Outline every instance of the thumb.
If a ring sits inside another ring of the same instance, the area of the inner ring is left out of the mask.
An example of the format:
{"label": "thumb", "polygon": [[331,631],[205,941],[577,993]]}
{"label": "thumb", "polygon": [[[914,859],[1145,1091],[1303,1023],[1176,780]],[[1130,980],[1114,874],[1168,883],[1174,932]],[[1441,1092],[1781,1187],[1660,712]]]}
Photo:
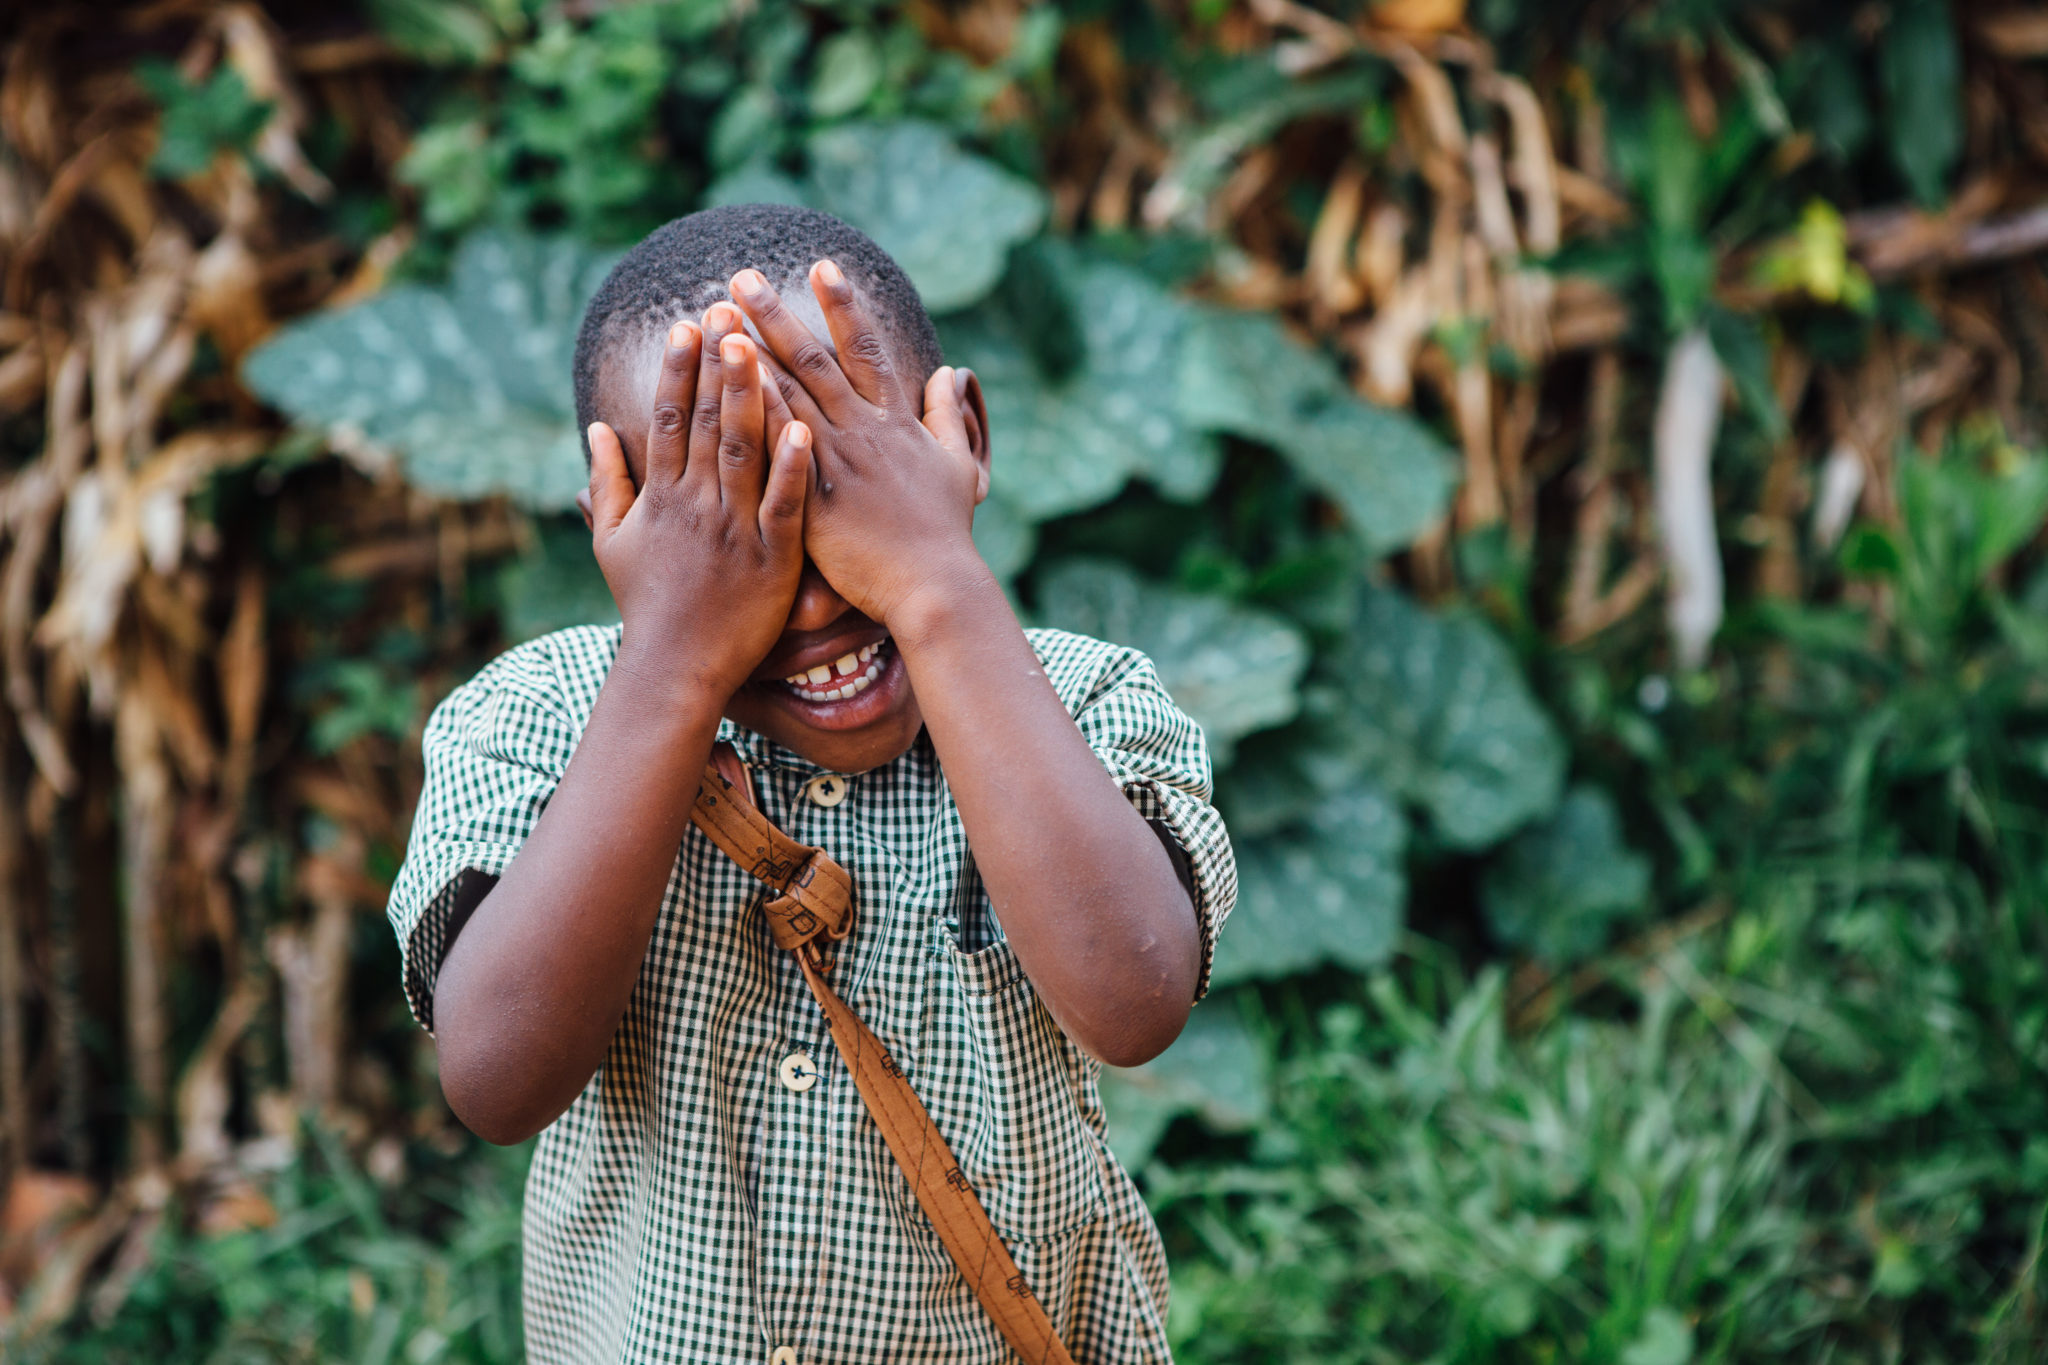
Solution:
{"label": "thumb", "polygon": [[590,481],[591,522],[594,537],[605,538],[622,522],[634,503],[636,492],[620,441],[613,429],[603,422],[592,422],[586,431],[591,454]]}
{"label": "thumb", "polygon": [[921,421],[931,435],[950,452],[966,460],[972,460],[972,448],[969,440],[954,366],[941,366],[927,381],[924,392],[924,406]]}

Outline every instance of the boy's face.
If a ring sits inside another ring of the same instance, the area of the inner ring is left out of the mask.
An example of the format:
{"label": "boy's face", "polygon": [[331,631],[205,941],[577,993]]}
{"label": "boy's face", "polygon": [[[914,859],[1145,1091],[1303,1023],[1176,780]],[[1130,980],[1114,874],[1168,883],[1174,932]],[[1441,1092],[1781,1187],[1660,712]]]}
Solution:
{"label": "boy's face", "polygon": [[[807,558],[788,620],[778,641],[752,677],[727,703],[726,716],[833,772],[859,773],[893,761],[913,744],[924,723],[906,669],[885,628],[848,604]],[[639,346],[621,346],[606,357],[599,371],[598,412],[619,434],[636,487],[643,481],[646,435],[651,421],[661,356],[660,331]],[[737,308],[722,303],[704,317],[705,347],[712,350],[734,326],[754,331]],[[831,343],[822,313],[807,291],[791,289],[782,300],[830,350]],[[898,353],[901,373],[922,375]]]}

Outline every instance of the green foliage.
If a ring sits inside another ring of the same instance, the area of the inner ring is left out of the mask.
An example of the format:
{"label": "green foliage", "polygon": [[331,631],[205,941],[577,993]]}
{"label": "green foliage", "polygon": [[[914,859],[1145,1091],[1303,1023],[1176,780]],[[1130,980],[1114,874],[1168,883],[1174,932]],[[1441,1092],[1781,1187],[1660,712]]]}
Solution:
{"label": "green foliage", "polygon": [[535,543],[498,573],[495,583],[500,623],[508,641],[522,641],[574,625],[615,623],[619,618],[614,600],[593,555],[589,530],[578,519],[554,516],[537,524]]}
{"label": "green foliage", "polygon": [[[1209,491],[1221,461],[1214,438],[1193,427],[1170,397],[1189,309],[1132,268],[1053,250],[1019,262],[1020,285],[975,314],[947,322],[941,334],[951,360],[974,370],[982,383],[996,445],[991,495],[1027,519],[1043,520],[1092,507],[1110,499],[1132,476],[1143,476],[1176,500],[1192,500]],[[1072,319],[1085,306],[1089,322],[1083,332]]]}
{"label": "green foliage", "polygon": [[1349,634],[1325,656],[1321,710],[1338,753],[1428,816],[1433,835],[1454,848],[1481,848],[1496,842],[1557,804],[1567,758],[1561,739],[1527,688],[1512,655],[1487,626],[1468,614],[1432,615],[1391,590],[1365,590]]}
{"label": "green foliage", "polygon": [[379,734],[400,740],[409,739],[422,709],[422,692],[416,679],[396,677],[388,662],[367,658],[330,660],[304,670],[299,680],[301,694],[312,703],[307,742],[316,754],[332,754],[364,735]]}
{"label": "green foliage", "polygon": [[1039,189],[980,158],[964,155],[941,129],[919,121],[883,125],[854,125],[827,129],[807,144],[815,205],[863,229],[904,268],[932,313],[943,313],[970,305],[985,296],[1001,276],[1010,246],[1034,233],[1045,216],[1045,200]]}
{"label": "green foliage", "polygon": [[264,1187],[278,1214],[272,1226],[214,1234],[181,1232],[184,1210],[172,1207],[146,1267],[115,1318],[62,1342],[44,1340],[23,1348],[22,1365],[151,1365],[169,1359],[233,1365],[313,1365],[328,1362],[445,1362],[450,1365],[509,1365],[523,1358],[519,1306],[519,1180],[524,1152],[477,1152],[460,1165],[420,1148],[406,1154],[429,1171],[382,1189],[347,1159],[340,1142],[320,1133],[311,1149]]}
{"label": "green foliage", "polygon": [[[1274,317],[1195,301],[1244,262],[1210,235],[1215,195],[1250,148],[1272,144],[1287,233],[1315,225],[1325,182],[1289,181],[1293,142],[1380,158],[1400,73],[1369,53],[1295,73],[1270,52],[1225,50],[1215,5],[1180,32],[1154,6],[1026,7],[1009,53],[982,65],[932,47],[906,11],[863,5],[665,3],[594,7],[585,19],[519,0],[372,0],[398,46],[435,66],[416,92],[430,114],[404,164],[427,232],[415,283],[286,328],[244,370],[259,395],[342,445],[389,449],[412,484],[448,498],[508,494],[546,515],[485,593],[507,639],[611,615],[580,526],[558,513],[583,480],[565,384],[576,310],[616,248],[668,216],[710,202],[807,202],[851,218],[902,258],[988,399],[996,460],[976,543],[1035,618],[1139,646],[1210,735],[1241,888],[1207,1000],[1173,1050],[1103,1084],[1118,1153],[1145,1178],[1176,1258],[1175,1341],[1187,1361],[1575,1361],[2041,1359],[2048,1210],[2048,838],[2048,577],[2029,547],[2048,509],[2048,463],[1990,431],[1965,432],[1935,459],[1899,452],[1898,525],[1856,527],[1838,556],[1809,555],[1815,606],[1733,600],[1724,656],[1674,689],[1630,629],[1574,651],[1542,650],[1539,575],[1564,547],[1475,537],[1451,546],[1470,593],[1427,608],[1387,584],[1380,563],[1444,522],[1461,464],[1431,421],[1360,401],[1333,356]],[[1900,0],[1853,27],[1755,15],[1721,0],[1643,7],[1571,39],[1542,8],[1479,0],[1469,18],[1502,49],[1591,80],[1631,218],[1544,265],[1600,275],[1624,293],[1650,364],[1677,330],[1707,328],[1741,405],[1717,462],[1730,508],[1747,505],[1751,450],[1793,436],[1771,381],[1787,333],[1828,365],[1919,308],[1857,268],[1844,215],[1910,193],[1938,207],[1963,151],[1960,43],[1945,0]],[[1141,215],[1182,235],[1134,239],[1062,234],[1035,177],[1074,138],[1056,66],[1107,32],[1133,90],[1173,89],[1168,158]],[[310,670],[304,697],[319,747],[415,725],[422,700],[390,659]],[[1466,977],[1404,931],[1411,896],[1462,954],[1522,954],[1588,992],[1514,1033],[1502,968]],[[245,95],[161,86],[166,138],[195,170],[261,126]],[[1639,926],[1705,899],[1726,920],[1661,949]],[[1733,312],[1731,262],[1797,309]],[[246,1321],[285,1313],[267,1270],[245,1267]],[[1669,78],[1675,52],[1720,87],[1709,111]],[[1422,189],[1393,161],[1373,195],[1408,212]],[[331,1282],[291,1281],[309,1321],[332,1308]],[[180,1303],[224,1300],[226,1274],[180,1281]],[[1484,345],[1478,320],[1445,319],[1447,346]],[[348,1359],[376,1347],[319,1318]]]}
{"label": "green foliage", "polygon": [[1380,965],[1389,955],[1402,922],[1406,890],[1402,864],[1408,829],[1396,804],[1370,781],[1354,783],[1317,801],[1307,814],[1263,838],[1245,840],[1239,847],[1239,900],[1213,978],[1220,983],[1282,978],[1332,963],[1356,969]]}
{"label": "green foliage", "polygon": [[1227,763],[1236,738],[1290,720],[1297,708],[1296,686],[1308,661],[1308,644],[1299,631],[1271,613],[1231,604],[1217,597],[1146,584],[1121,565],[1106,561],[1069,561],[1052,568],[1039,582],[1040,611],[1049,623],[1081,633],[1130,644],[1149,655],[1175,701],[1202,726],[1216,761]]}
{"label": "green foliage", "polygon": [[162,110],[158,147],[149,165],[153,173],[174,179],[204,172],[222,151],[245,151],[268,121],[275,106],[252,98],[240,74],[223,64],[201,85],[188,84],[173,64],[149,58],[136,66],[136,79]]}
{"label": "green foliage", "polygon": [[313,317],[283,330],[244,360],[243,379],[253,391],[301,423],[319,426],[343,447],[366,445],[396,454],[409,483],[442,496],[474,498],[501,492],[540,510],[567,508],[586,481],[569,379],[580,309],[609,269],[615,256],[565,241],[483,232],[464,241],[447,288],[400,284],[352,308]]}
{"label": "green foliage", "polygon": [[1994,438],[1986,449],[1960,444],[1939,461],[1910,457],[1900,468],[1899,493],[1903,523],[1899,532],[1860,526],[1844,546],[1843,561],[1851,570],[1894,580],[1900,592],[1900,621],[1908,648],[1923,657],[1949,646],[1956,631],[1970,629],[1982,612],[2000,599],[1991,576],[2037,534],[2048,511],[2048,458],[2024,455]]}
{"label": "green foliage", "polygon": [[1106,1075],[1103,1095],[1111,1140],[1120,1159],[1130,1167],[1142,1166],[1174,1119],[1183,1114],[1197,1114],[1205,1125],[1216,1132],[1251,1132],[1270,1117],[1270,1064],[1263,1044],[1254,1036],[1240,1012],[1225,999],[1196,1008],[1176,1046],[1147,1065]]}
{"label": "green foliage", "polygon": [[1183,352],[1178,378],[1180,407],[1189,422],[1273,447],[1345,514],[1347,524],[1374,554],[1384,554],[1407,545],[1444,514],[1455,480],[1453,459],[1440,438],[1409,416],[1357,400],[1330,358],[1289,338],[1271,317],[1207,310],[1195,324]]}
{"label": "green foliage", "polygon": [[1464,990],[1425,969],[1412,985],[1375,975],[1284,1039],[1274,1087],[1276,1109],[1243,1162],[1195,1157],[1151,1173],[1154,1202],[1179,1253],[1172,1325],[1178,1356],[1196,1362],[1572,1360],[1590,1362],[1689,1360],[1688,1340],[1713,1341],[1712,1358],[1779,1358],[1827,1320],[1798,1275],[1801,1229],[1784,1208],[1801,1178],[1788,1165],[1794,1138],[1764,1076],[1723,1042],[1669,981],[1644,993],[1636,1023],[1560,1022],[1527,1039],[1510,1039],[1502,1024],[1503,977],[1492,971]]}
{"label": "green foliage", "polygon": [[491,0],[475,5],[449,3],[445,0],[369,0],[366,7],[373,22],[400,51],[423,62],[438,65],[479,65],[500,55],[506,43],[525,32],[525,15],[519,0]]}
{"label": "green foliage", "polygon": [[1878,51],[1887,100],[1888,127],[1893,158],[1910,191],[1924,205],[1937,208],[1945,199],[1946,183],[1963,145],[1962,65],[1948,0],[1903,0],[1894,5]]}
{"label": "green foliage", "polygon": [[1649,910],[1650,867],[1647,859],[1627,849],[1613,801],[1598,788],[1576,787],[1568,791],[1552,816],[1514,837],[1485,874],[1481,896],[1490,927],[1501,942],[1551,963],[1566,964],[1590,958],[1604,946],[1614,925],[1638,919]]}

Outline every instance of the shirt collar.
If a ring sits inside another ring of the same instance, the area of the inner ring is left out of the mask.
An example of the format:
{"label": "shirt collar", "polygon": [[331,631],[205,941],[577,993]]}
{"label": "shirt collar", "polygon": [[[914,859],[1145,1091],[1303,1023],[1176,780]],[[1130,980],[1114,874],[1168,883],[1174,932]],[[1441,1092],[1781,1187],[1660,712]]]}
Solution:
{"label": "shirt collar", "polygon": [[730,744],[747,767],[758,769],[784,769],[804,774],[818,773],[824,770],[797,753],[726,717],[721,717],[715,742]]}

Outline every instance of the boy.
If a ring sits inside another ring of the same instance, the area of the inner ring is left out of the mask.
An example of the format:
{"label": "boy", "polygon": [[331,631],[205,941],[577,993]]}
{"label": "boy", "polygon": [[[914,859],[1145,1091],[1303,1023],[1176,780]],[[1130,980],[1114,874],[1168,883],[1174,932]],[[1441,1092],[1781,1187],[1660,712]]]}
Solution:
{"label": "boy", "polygon": [[968,536],[990,469],[985,410],[973,375],[944,366],[930,320],[896,263],[854,228],[811,210],[756,205],[706,211],[666,225],[624,258],[589,305],[576,354],[577,395],[592,465],[585,515],[623,626],[567,630],[509,651],[438,707],[425,733],[426,784],[390,909],[414,1012],[436,1034],[444,1090],[457,1116],[494,1143],[542,1134],[528,1181],[524,1289],[529,1350],[536,1361],[995,1362],[1011,1353],[935,1236],[838,1059],[797,964],[768,940],[758,884],[689,822],[713,743],[733,746],[770,821],[852,873],[857,913],[830,980],[907,1075],[1072,1356],[1089,1364],[1167,1360],[1163,1250],[1136,1190],[1103,1143],[1097,1064],[1136,1065],[1168,1046],[1200,993],[1236,880],[1199,729],[1169,701],[1142,655],[1059,631],[1023,631]]}

